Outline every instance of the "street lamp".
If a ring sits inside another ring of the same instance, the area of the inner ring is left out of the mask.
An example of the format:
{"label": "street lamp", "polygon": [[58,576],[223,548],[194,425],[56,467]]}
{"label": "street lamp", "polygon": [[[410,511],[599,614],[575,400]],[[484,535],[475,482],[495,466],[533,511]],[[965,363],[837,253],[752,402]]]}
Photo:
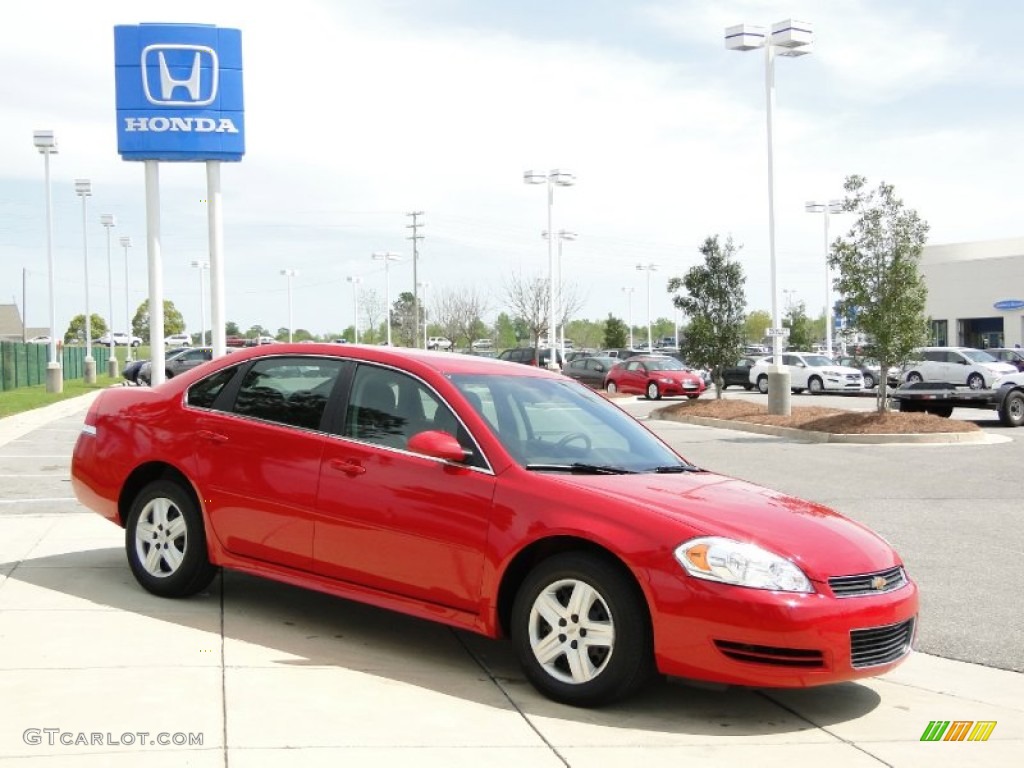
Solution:
{"label": "street lamp", "polygon": [[632,351],[634,347],[632,315],[632,295],[635,291],[635,287],[622,287],[622,291],[627,294],[627,320],[629,328],[629,347]]}
{"label": "street lamp", "polygon": [[401,260],[400,254],[390,252],[375,252],[370,255],[375,260],[380,260],[384,262],[385,272],[385,292],[386,314],[386,339],[388,347],[392,345],[391,314],[389,271],[389,262]]}
{"label": "street lamp", "polygon": [[[548,221],[547,232],[554,231],[552,226],[553,204],[553,192],[554,186],[571,186],[575,184],[575,176],[570,172],[557,169],[553,169],[548,174],[532,171],[525,171],[523,177],[525,184],[547,184],[547,215]],[[548,244],[549,276],[549,320],[548,339],[550,350],[548,367],[553,370],[560,370],[557,358],[556,319],[554,247],[551,238],[547,238]]]}
{"label": "street lamp", "polygon": [[130,307],[129,264],[129,256],[128,251],[132,246],[132,242],[130,236],[122,236],[119,240],[120,244],[124,250],[125,276],[125,307],[126,329],[127,337],[129,342],[126,348],[126,362],[132,361],[132,329]]}
{"label": "street lamp", "polygon": [[359,343],[359,324],[358,320],[359,294],[359,290],[358,286],[362,282],[362,278],[358,276],[348,276],[347,279],[353,285],[354,317],[354,343]]}
{"label": "street lamp", "polygon": [[423,290],[423,301],[422,305],[423,309],[423,335],[424,349],[428,349],[428,324],[427,320],[428,316],[428,308],[427,294],[431,287],[431,282],[417,282],[417,286]]}
{"label": "street lamp", "polygon": [[[114,327],[113,312],[112,269],[111,254],[111,229],[117,224],[114,214],[102,214],[100,218],[101,224],[106,228],[108,273],[108,294],[110,318],[110,355],[108,359],[108,376],[117,377],[118,367],[116,355],[116,346],[113,331]],[[130,330],[126,328],[126,336],[127,348],[131,349],[131,335]]]}
{"label": "street lamp", "polygon": [[287,283],[288,309],[288,340],[290,344],[293,340],[292,287],[292,278],[299,274],[295,269],[283,269],[279,271],[281,275],[286,277]]}
{"label": "street lamp", "polygon": [[746,51],[764,47],[765,53],[765,75],[768,175],[769,241],[773,328],[769,331],[773,341],[773,370],[768,373],[768,413],[787,416],[791,413],[789,372],[782,364],[782,328],[779,310],[775,242],[773,151],[774,55],[794,57],[810,53],[813,40],[812,24],[791,20],[785,20],[772,25],[769,34],[764,27],[743,24],[725,28],[725,45],[728,50]]}
{"label": "street lamp", "polygon": [[89,294],[89,270],[87,246],[87,199],[91,194],[91,182],[87,179],[76,179],[74,183],[75,193],[82,198],[82,226],[85,293],[85,336],[86,348],[84,362],[84,382],[91,384],[96,383],[96,371],[95,360],[92,355],[91,320]]}
{"label": "street lamp", "polygon": [[[556,279],[557,292],[556,296],[559,318],[561,321],[561,334],[559,344],[561,354],[564,360],[565,352],[565,328],[567,321],[567,309],[564,305],[563,296],[562,267],[562,244],[564,240],[573,241],[577,239],[578,235],[574,232],[564,230],[560,230],[556,233],[558,240],[557,256]],[[543,231],[541,236],[548,239],[548,231]]]}
{"label": "street lamp", "polygon": [[826,203],[822,202],[808,201],[805,205],[805,211],[811,213],[822,213],[824,221],[825,279],[825,314],[826,336],[826,355],[831,358],[833,349],[832,336],[832,307],[831,290],[832,286],[829,259],[829,215],[841,213],[843,209],[843,202],[839,200],[832,200]]}
{"label": "street lamp", "polygon": [[50,180],[50,155],[58,152],[56,139],[52,130],[35,130],[33,134],[35,147],[44,157],[44,176],[46,215],[49,304],[49,361],[47,367],[46,392],[51,393],[59,393],[63,391],[63,372],[57,349],[54,278],[52,204]]}
{"label": "street lamp", "polygon": [[650,280],[652,272],[657,270],[658,264],[651,263],[646,265],[642,264],[637,264],[635,268],[639,271],[647,271],[647,314],[648,344],[647,351],[652,353],[653,349],[651,310],[651,284]]}
{"label": "street lamp", "polygon": [[[200,332],[200,346],[206,346],[205,319],[205,283],[204,274],[210,267],[210,262],[202,260],[191,260],[191,267],[199,270],[200,286],[200,292],[199,297],[201,321]],[[212,344],[212,328],[211,330],[211,346]]]}

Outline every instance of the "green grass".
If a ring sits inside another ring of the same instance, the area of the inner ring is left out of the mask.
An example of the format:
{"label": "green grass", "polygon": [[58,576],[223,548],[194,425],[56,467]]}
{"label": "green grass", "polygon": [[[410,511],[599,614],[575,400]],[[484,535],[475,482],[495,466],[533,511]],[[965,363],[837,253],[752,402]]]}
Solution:
{"label": "green grass", "polygon": [[28,387],[24,387],[0,392],[0,418],[46,406],[59,401],[81,396],[90,392],[108,387],[120,382],[120,377],[110,377],[98,373],[96,384],[87,384],[81,379],[64,380],[63,385],[63,391],[59,393],[47,393],[44,384]]}

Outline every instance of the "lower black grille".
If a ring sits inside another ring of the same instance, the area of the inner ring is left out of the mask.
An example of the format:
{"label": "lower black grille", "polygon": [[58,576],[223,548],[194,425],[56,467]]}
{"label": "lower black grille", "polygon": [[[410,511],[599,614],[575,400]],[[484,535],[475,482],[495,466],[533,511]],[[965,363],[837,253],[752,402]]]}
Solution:
{"label": "lower black grille", "polygon": [[854,669],[881,665],[893,662],[905,656],[911,649],[914,630],[914,618],[901,623],[880,627],[851,631],[851,662]]}
{"label": "lower black grille", "polygon": [[824,666],[822,651],[804,649],[782,648],[739,643],[721,640],[716,640],[715,644],[722,653],[729,658],[738,661],[776,666],[811,668],[819,668]]}

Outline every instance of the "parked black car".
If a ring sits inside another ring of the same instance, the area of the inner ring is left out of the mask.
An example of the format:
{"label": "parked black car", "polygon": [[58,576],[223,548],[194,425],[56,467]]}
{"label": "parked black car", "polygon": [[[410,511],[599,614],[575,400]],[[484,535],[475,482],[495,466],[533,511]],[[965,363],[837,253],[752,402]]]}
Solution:
{"label": "parked black car", "polygon": [[[541,348],[538,353],[537,349],[532,347],[509,348],[501,352],[498,359],[529,365],[537,365],[542,368],[547,366],[550,359],[550,348]],[[556,349],[556,360],[560,368],[564,362],[560,352]]]}
{"label": "parked black car", "polygon": [[562,371],[565,375],[575,379],[595,389],[602,389],[608,372],[620,360],[606,356],[590,356],[586,357],[580,357],[569,361],[562,366]]}
{"label": "parked black car", "polygon": [[723,389],[733,386],[741,386],[748,391],[754,388],[754,384],[750,380],[750,373],[751,367],[760,359],[760,356],[745,356],[738,359],[735,364],[722,368]]}
{"label": "parked black car", "polygon": [[136,360],[127,362],[122,372],[122,375],[126,382],[133,385],[139,385],[140,383],[138,376],[144,364],[149,361],[141,360]]}

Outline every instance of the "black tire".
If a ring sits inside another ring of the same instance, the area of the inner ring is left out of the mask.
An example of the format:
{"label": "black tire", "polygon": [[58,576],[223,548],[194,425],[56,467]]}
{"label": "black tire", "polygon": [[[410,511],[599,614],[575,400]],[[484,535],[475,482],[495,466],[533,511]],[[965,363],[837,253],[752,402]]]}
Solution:
{"label": "black tire", "polygon": [[1006,426],[1013,427],[1019,427],[1024,425],[1024,393],[1018,390],[1007,394],[1000,406],[998,412],[1001,423]]}
{"label": "black tire", "polygon": [[[602,706],[634,693],[649,679],[654,670],[652,637],[649,618],[641,593],[621,568],[606,559],[585,552],[569,552],[544,560],[530,572],[519,589],[513,606],[511,626],[512,640],[527,678],[544,695],[553,700],[574,706],[589,707]],[[608,644],[590,643],[581,651],[578,644],[589,628],[592,633],[598,629],[609,634]],[[586,616],[572,613],[571,599],[586,599]],[[556,628],[547,622],[538,607],[547,613],[564,614]],[[546,650],[549,658],[542,662],[537,656]]]}
{"label": "black tire", "polygon": [[985,387],[984,377],[979,373],[976,372],[969,375],[967,379],[967,384],[969,388],[973,390],[982,389]]}
{"label": "black tire", "polygon": [[745,391],[750,391],[754,389],[754,385],[749,383],[742,384]]}
{"label": "black tire", "polygon": [[946,406],[933,406],[928,408],[926,412],[944,418],[949,418],[952,414],[953,410],[953,406],[944,405]]}
{"label": "black tire", "polygon": [[658,385],[654,382],[649,382],[646,389],[646,395],[647,399],[652,400],[656,400],[660,399],[661,395]]}
{"label": "black tire", "polygon": [[911,384],[915,383],[919,383],[923,381],[923,378],[921,374],[915,371],[912,371],[907,374],[906,378],[906,382]]}
{"label": "black tire", "polygon": [[202,515],[191,494],[176,482],[161,479],[145,486],[133,500],[126,525],[125,542],[127,557],[132,571],[139,584],[149,592],[162,597],[186,597],[197,593],[208,587],[218,570],[209,562]]}
{"label": "black tire", "polygon": [[607,393],[612,394],[616,394],[618,390],[617,385],[612,381],[608,381],[605,385],[605,389]]}
{"label": "black tire", "polygon": [[816,395],[821,395],[824,391],[824,387],[821,378],[813,375],[808,381],[808,389],[811,394]]}
{"label": "black tire", "polygon": [[920,403],[908,400],[899,400],[899,412],[909,413],[922,412],[924,409]]}
{"label": "black tire", "polygon": [[874,389],[877,384],[872,374],[866,372],[863,376],[863,385],[864,389]]}
{"label": "black tire", "polygon": [[768,377],[765,375],[760,375],[757,380],[757,387],[758,391],[762,394],[768,394]]}

